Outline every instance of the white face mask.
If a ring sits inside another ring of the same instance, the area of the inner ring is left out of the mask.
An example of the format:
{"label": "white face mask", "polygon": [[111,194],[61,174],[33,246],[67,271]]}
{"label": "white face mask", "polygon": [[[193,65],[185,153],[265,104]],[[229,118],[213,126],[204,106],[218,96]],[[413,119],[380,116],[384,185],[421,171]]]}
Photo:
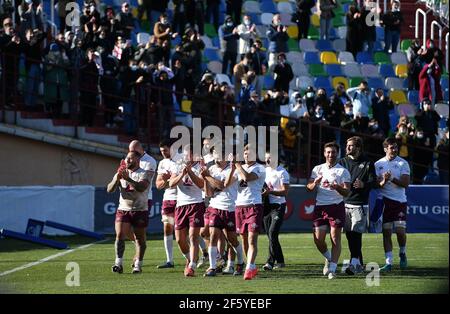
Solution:
{"label": "white face mask", "polygon": [[347,110],[347,115],[352,116],[353,116],[353,110],[349,110],[348,112]]}
{"label": "white face mask", "polygon": [[225,24],[229,27],[232,27],[233,25],[233,23],[231,22]]}
{"label": "white face mask", "polygon": [[424,136],[424,134],[422,133],[417,133],[417,137],[418,139],[422,139]]}
{"label": "white face mask", "polygon": [[307,93],[306,94],[307,98],[311,98],[314,97],[314,93],[313,92],[309,92]]}
{"label": "white face mask", "polygon": [[95,9],[95,6],[91,6],[90,9],[91,13],[95,11],[96,7]]}
{"label": "white face mask", "polygon": [[245,21],[244,19],[244,23],[247,27],[248,26],[251,24],[251,21],[246,19]]}

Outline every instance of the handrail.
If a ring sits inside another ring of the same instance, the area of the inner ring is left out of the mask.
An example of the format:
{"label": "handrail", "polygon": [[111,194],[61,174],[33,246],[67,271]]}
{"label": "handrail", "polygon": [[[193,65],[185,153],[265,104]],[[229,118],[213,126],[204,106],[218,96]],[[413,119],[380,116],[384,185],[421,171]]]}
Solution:
{"label": "handrail", "polygon": [[439,37],[439,49],[442,49],[442,35],[443,27],[435,20],[431,22],[430,28],[431,28],[430,32],[430,36],[431,40],[434,40],[434,33],[435,27],[437,27],[439,31],[438,35]]}
{"label": "handrail", "polygon": [[449,70],[449,47],[450,49],[449,44],[449,34],[448,31],[445,37],[445,43],[446,59],[445,57],[446,61],[446,67],[448,73]]}
{"label": "handrail", "polygon": [[422,21],[423,21],[422,43],[422,48],[425,49],[426,47],[426,39],[427,19],[427,13],[423,10],[419,8],[419,9],[416,10],[415,17],[415,38],[418,39],[419,37],[419,15],[420,13],[423,17]]}

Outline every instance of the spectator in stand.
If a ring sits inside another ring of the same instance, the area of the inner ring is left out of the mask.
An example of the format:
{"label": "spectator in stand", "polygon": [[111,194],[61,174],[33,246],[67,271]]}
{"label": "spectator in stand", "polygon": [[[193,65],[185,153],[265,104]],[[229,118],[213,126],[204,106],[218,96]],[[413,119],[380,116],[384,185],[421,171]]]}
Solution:
{"label": "spectator in stand", "polygon": [[[364,0],[364,5],[361,11],[361,18],[360,20],[362,25],[361,34],[362,32],[363,49],[371,54],[374,52],[374,46],[376,39],[376,29],[374,16],[381,13],[381,9],[375,6],[377,5],[373,1],[369,0]],[[373,21],[373,23],[368,23],[365,21]],[[367,45],[367,51],[365,47],[366,47]]]}
{"label": "spectator in stand", "polygon": [[117,113],[118,107],[118,86],[116,77],[118,74],[118,65],[116,61],[112,55],[108,54],[102,56],[102,66],[104,70],[104,75],[101,76],[100,81],[100,87],[101,87],[103,103],[107,110],[104,114],[105,118],[105,127],[110,128],[115,127],[115,123],[114,119]]}
{"label": "spectator in stand", "polygon": [[222,74],[228,74],[228,66],[229,64],[230,74],[231,74],[236,63],[238,47],[238,40],[239,38],[238,31],[231,17],[227,15],[225,18],[224,24],[220,26],[218,32],[220,43],[220,49],[223,54],[222,65]]}
{"label": "spectator in stand", "polygon": [[170,59],[170,52],[171,52],[170,48],[171,39],[178,37],[178,33],[173,33],[169,22],[167,14],[163,13],[160,17],[160,20],[154,24],[154,35],[157,41],[157,45],[162,47],[163,57],[164,63],[168,66]]}
{"label": "spectator in stand", "polygon": [[386,53],[393,52],[391,53],[397,52],[397,48],[400,41],[401,24],[402,24],[404,20],[402,14],[400,10],[400,0],[393,0],[391,3],[391,10],[382,15],[380,22],[384,27],[385,33],[385,45],[384,50]]}
{"label": "spectator in stand", "polygon": [[135,27],[134,22],[134,18],[131,12],[130,7],[128,2],[123,2],[121,8],[121,12],[117,13],[116,19],[121,30],[122,34],[122,36],[126,39],[131,39],[131,34],[134,30]]}
{"label": "spectator in stand", "polygon": [[436,148],[438,152],[437,164],[439,171],[440,184],[444,185],[448,185],[449,183],[449,161],[448,163],[449,157],[449,129],[447,128],[444,133],[443,137],[440,140]]}
{"label": "spectator in stand", "polygon": [[399,156],[404,159],[408,161],[410,160],[411,153],[410,155],[409,145],[412,144],[412,138],[409,133],[407,124],[406,123],[402,123],[398,126],[398,130],[395,136],[395,137],[398,142],[398,146]]}
{"label": "spectator in stand", "polygon": [[119,35],[119,30],[120,26],[118,22],[115,17],[115,13],[113,8],[109,6],[105,9],[105,15],[101,18],[100,23],[100,24],[106,32],[106,36],[109,41],[114,42],[115,38]]}
{"label": "spectator in stand", "polygon": [[353,104],[353,111],[355,118],[359,117],[361,122],[359,131],[366,132],[368,127],[369,118],[368,114],[370,108],[372,104],[370,96],[370,90],[367,81],[362,81],[358,87],[350,88],[347,90],[347,94],[351,97]]}
{"label": "spectator in stand", "polygon": [[243,0],[225,0],[226,4],[226,14],[232,16],[232,17],[234,20],[235,24],[239,24],[241,20],[241,12],[242,8]]}
{"label": "spectator in stand", "polygon": [[174,9],[173,10],[173,16],[172,27],[173,31],[182,34],[184,31],[187,19],[186,14],[187,2],[188,4],[189,0],[173,0]]}
{"label": "spectator in stand", "polygon": [[[324,88],[320,88],[317,90],[317,94],[315,100],[315,106],[320,105],[322,108],[324,112],[322,113],[324,113],[323,117],[326,119],[330,106],[330,101],[327,95],[327,93],[325,89]],[[317,112],[316,108],[315,111]]]}
{"label": "spectator in stand", "polygon": [[163,61],[164,55],[163,47],[159,45],[158,45],[156,37],[152,35],[149,40],[149,41],[142,50],[141,60],[145,61],[146,63],[155,65],[162,61]]}
{"label": "spectator in stand", "polygon": [[252,70],[252,57],[251,53],[247,53],[243,59],[233,67],[233,73],[235,80],[234,84],[235,88],[235,95],[237,98],[239,94],[241,89],[241,81],[245,74]]}
{"label": "spectator in stand", "polygon": [[87,58],[84,63],[80,68],[80,80],[79,84],[80,92],[80,124],[84,126],[93,126],[94,119],[96,114],[97,100],[98,91],[99,75],[99,71],[97,67],[95,59],[96,57],[92,48],[88,48],[86,52]]}
{"label": "spectator in stand", "polygon": [[203,0],[192,0],[187,3],[187,20],[191,27],[197,26],[197,30],[200,35],[203,36],[204,34],[205,13],[205,9]]}
{"label": "spectator in stand", "polygon": [[250,52],[251,47],[255,41],[260,36],[256,28],[256,25],[252,23],[250,15],[244,15],[242,24],[238,25],[238,35],[240,36],[239,43],[238,52],[241,58],[242,59],[246,53]]}
{"label": "spectator in stand", "polygon": [[[351,101],[350,97],[346,94],[345,89],[345,85],[342,83],[337,83],[336,90],[330,98],[330,104],[328,109],[326,113],[326,119],[330,124],[331,127],[339,128],[341,123],[341,118],[344,112],[344,105],[349,101]],[[333,130],[335,137],[336,143],[341,144],[341,132],[337,128]],[[344,153],[344,149],[340,149],[340,153]]]}
{"label": "spectator in stand", "polygon": [[173,88],[174,78],[169,78],[169,73],[164,70],[157,72],[155,79],[155,86],[160,90],[157,90],[158,105],[158,109],[160,113],[159,117],[161,132],[163,138],[168,138],[170,134],[170,130],[173,125],[175,121],[174,109],[173,102],[173,94],[172,92]]}
{"label": "spectator in stand", "polygon": [[347,25],[346,42],[346,50],[352,53],[355,59],[358,52],[362,51],[363,45],[362,23],[361,18],[361,13],[355,5],[350,5],[347,13],[346,14]]}
{"label": "spectator in stand", "polygon": [[138,22],[142,29],[142,22],[144,14],[145,12],[147,19],[147,20],[150,24],[152,22],[151,20],[151,16],[152,0],[139,0],[137,1],[138,5],[137,10],[138,10],[137,17]]}
{"label": "spectator in stand", "polygon": [[258,38],[252,46],[250,52],[252,55],[252,69],[255,73],[255,77],[254,84],[256,92],[261,95],[262,90],[264,82],[264,76],[267,71],[267,67],[266,56],[265,51],[262,51],[262,43]]}
{"label": "spectator in stand", "polygon": [[183,63],[182,59],[176,59],[171,63],[173,64],[173,68],[174,78],[173,80],[176,94],[175,95],[179,107],[181,107],[182,100],[183,98],[183,94],[185,91],[186,68],[186,67]]}
{"label": "spectator in stand", "polygon": [[421,128],[424,134],[425,140],[429,139],[431,148],[432,147],[433,149],[436,145],[436,137],[438,134],[438,127],[440,119],[439,114],[435,111],[433,106],[431,102],[426,98],[422,103],[422,110],[418,110],[416,114],[415,118],[417,122],[417,129]]}
{"label": "spectator in stand", "polygon": [[280,122],[280,118],[276,115],[280,115],[280,106],[285,105],[289,103],[289,99],[288,95],[281,91],[273,89],[274,90],[268,90],[261,104],[260,110],[262,111],[261,116],[261,124],[266,127],[275,126],[279,126]]}
{"label": "spectator in stand", "polygon": [[44,22],[43,21],[43,5],[40,0],[36,1],[30,0],[25,0],[18,6],[17,10],[20,20],[21,37],[25,37],[25,31],[30,28],[34,30],[37,29],[42,31]]}
{"label": "spectator in stand", "polygon": [[441,69],[435,57],[429,64],[425,64],[421,71],[419,75],[419,83],[420,87],[419,94],[419,100],[422,101],[425,99],[429,99],[433,106],[438,102],[443,100],[443,96],[441,87],[440,83],[441,73]]}
{"label": "spectator in stand", "polygon": [[69,79],[67,73],[67,69],[70,64],[70,62],[65,52],[61,52],[56,44],[52,43],[50,46],[49,52],[45,58],[44,77],[44,96],[45,102],[50,108],[52,114],[52,118],[61,118],[62,108],[64,102],[68,102],[70,97],[69,90]]}
{"label": "spectator in stand", "polygon": [[274,66],[273,70],[275,83],[274,81],[274,88],[278,90],[281,90],[287,93],[289,92],[289,85],[293,78],[294,78],[294,74],[293,73],[292,68],[289,63],[286,62],[286,56],[283,52],[278,55],[278,63]]}
{"label": "spectator in stand", "polygon": [[372,99],[372,110],[373,118],[377,121],[379,126],[383,132],[385,137],[387,137],[391,128],[390,122],[389,111],[394,109],[394,103],[389,98],[389,97],[384,95],[384,89],[378,88],[375,92],[374,96]]}
{"label": "spectator in stand", "polygon": [[311,9],[315,6],[315,0],[296,0],[296,11],[295,22],[297,23],[298,29],[298,38],[299,42],[302,38],[307,38],[309,30],[310,24]]}
{"label": "spectator in stand", "polygon": [[303,97],[303,100],[305,104],[308,111],[309,115],[310,116],[314,115],[315,107],[315,91],[313,86],[308,86]]}
{"label": "spectator in stand", "polygon": [[41,78],[41,70],[40,66],[42,62],[42,52],[41,45],[47,34],[42,32],[38,30],[34,31],[31,28],[25,31],[26,37],[23,49],[26,57],[25,64],[25,68],[27,73],[25,91],[25,105],[27,106],[27,110],[35,110],[36,99],[38,98],[39,86]]}
{"label": "spectator in stand", "polygon": [[71,2],[74,2],[70,0],[58,0],[57,2],[59,22],[59,31],[62,33],[64,33],[66,29],[66,27],[70,30],[72,29],[71,25],[66,25],[66,17],[68,12],[70,12],[68,9],[67,11],[65,10],[70,8],[70,6],[66,6]]}
{"label": "spectator in stand", "polygon": [[355,130],[355,121],[353,113],[353,105],[351,101],[347,101],[344,106],[344,113],[341,117],[341,121],[340,125],[341,129],[346,130],[342,132],[342,134],[340,144],[341,147],[344,147],[348,138],[352,137],[351,131],[352,132],[356,131]]}
{"label": "spectator in stand", "polygon": [[218,33],[219,25],[219,12],[220,4],[221,0],[206,0],[206,12],[205,19],[206,17],[206,22],[209,23],[211,22],[211,16],[212,14],[213,25]]}
{"label": "spectator in stand", "polygon": [[213,93],[214,85],[214,78],[211,73],[207,73],[203,75],[203,76],[195,91],[195,96],[192,103],[192,118],[202,118],[202,125],[205,126],[210,125],[209,121],[209,116],[211,113],[215,104],[212,104],[211,99]]}
{"label": "spectator in stand", "polygon": [[302,135],[298,129],[298,127],[294,121],[290,120],[283,131],[283,150],[285,157],[285,166],[287,171],[292,171],[292,164],[294,160],[294,156],[297,154],[295,149],[297,144],[297,139],[301,139]]}
{"label": "spectator in stand", "polygon": [[268,26],[268,31],[267,29],[266,35],[269,40],[269,45],[268,49],[269,53],[269,57],[268,64],[270,73],[272,71],[275,65],[277,56],[281,53],[288,53],[288,47],[287,42],[289,38],[287,31],[287,27],[281,24],[281,18],[280,14],[275,14],[272,19],[272,24]]}
{"label": "spectator in stand", "polygon": [[332,25],[332,18],[335,17],[333,10],[337,8],[337,4],[335,0],[318,0],[317,2],[318,12],[320,16],[320,39],[330,40],[329,39],[330,32]]}
{"label": "spectator in stand", "polygon": [[421,60],[420,56],[422,52],[422,50],[419,39],[414,39],[411,44],[411,45],[406,52],[408,62],[407,67],[408,65],[408,90],[419,90],[419,75],[422,68]]}
{"label": "spectator in stand", "polygon": [[291,98],[291,101],[289,105],[289,116],[295,120],[297,120],[303,118],[308,118],[309,114],[305,104],[303,104],[302,97],[300,92],[294,92]]}
{"label": "spectator in stand", "polygon": [[[204,43],[201,39],[199,34],[191,28],[187,28],[185,32],[185,36],[182,44],[183,50],[187,57],[187,63],[189,64],[187,72],[188,74],[186,86],[192,95],[193,95],[195,87],[201,79],[202,71],[201,64],[202,66],[202,52],[205,47]],[[193,86],[189,86],[189,84],[193,84]]]}
{"label": "spectator in stand", "polygon": [[[240,124],[244,127],[249,125],[256,126],[258,125],[257,116],[257,110],[260,105],[259,102],[259,97],[256,91],[252,89],[251,84],[250,87],[246,88],[250,91],[249,97],[242,97],[240,104],[241,105],[240,109],[239,120]],[[244,91],[244,84],[241,91]]]}
{"label": "spectator in stand", "polygon": [[444,56],[443,52],[442,51],[439,47],[437,47],[434,41],[430,39],[427,39],[426,44],[426,49],[423,50],[421,55],[423,64],[424,65],[427,63],[431,63],[433,59],[436,59],[438,64],[439,68],[443,68]]}
{"label": "spectator in stand", "polygon": [[432,145],[430,138],[425,136],[424,131],[418,126],[414,137],[412,141],[414,145],[413,151],[412,166],[412,184],[423,184],[424,177],[426,176],[432,163],[433,159],[433,150],[435,146]]}
{"label": "spectator in stand", "polygon": [[147,19],[150,25],[150,32],[154,31],[153,30],[151,26],[152,25],[158,21],[160,16],[167,11],[169,0],[160,0],[154,1],[152,0],[150,6],[151,8],[150,15],[148,15],[149,11],[147,11]]}

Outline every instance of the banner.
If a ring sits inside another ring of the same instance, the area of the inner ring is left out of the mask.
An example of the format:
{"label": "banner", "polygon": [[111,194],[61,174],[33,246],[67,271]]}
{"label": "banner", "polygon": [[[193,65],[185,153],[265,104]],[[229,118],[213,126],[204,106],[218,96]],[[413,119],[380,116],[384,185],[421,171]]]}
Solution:
{"label": "banner", "polygon": [[[94,196],[95,188],[91,186],[25,186],[23,187],[0,187],[0,229],[3,228],[18,232],[25,233],[27,224],[29,218],[45,221],[50,220],[90,231],[94,231]],[[50,235],[67,235],[71,233],[48,227],[44,227],[44,233]]]}

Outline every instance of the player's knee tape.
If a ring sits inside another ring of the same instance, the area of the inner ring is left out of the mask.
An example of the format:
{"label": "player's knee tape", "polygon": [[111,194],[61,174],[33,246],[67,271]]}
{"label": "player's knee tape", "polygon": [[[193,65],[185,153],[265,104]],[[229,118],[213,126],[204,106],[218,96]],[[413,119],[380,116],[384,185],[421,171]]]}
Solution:
{"label": "player's knee tape", "polygon": [[326,231],[328,230],[328,226],[326,225],[322,225],[320,226],[314,227],[314,230],[322,230]]}
{"label": "player's knee tape", "polygon": [[406,228],[406,221],[395,221],[393,222],[383,223],[383,229],[388,229],[392,230],[394,228]]}
{"label": "player's knee tape", "polygon": [[162,214],[162,219],[160,220],[164,223],[167,223],[173,226],[175,223],[174,217],[173,216],[163,215]]}

